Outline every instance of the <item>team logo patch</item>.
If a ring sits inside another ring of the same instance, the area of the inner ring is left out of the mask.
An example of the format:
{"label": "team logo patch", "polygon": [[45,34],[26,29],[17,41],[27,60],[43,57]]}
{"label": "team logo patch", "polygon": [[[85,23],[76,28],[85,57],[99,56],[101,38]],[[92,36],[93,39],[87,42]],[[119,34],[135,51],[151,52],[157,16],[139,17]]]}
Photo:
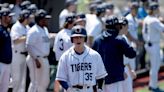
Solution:
{"label": "team logo patch", "polygon": [[81,30],[80,29],[76,29],[75,32],[77,33],[81,33]]}

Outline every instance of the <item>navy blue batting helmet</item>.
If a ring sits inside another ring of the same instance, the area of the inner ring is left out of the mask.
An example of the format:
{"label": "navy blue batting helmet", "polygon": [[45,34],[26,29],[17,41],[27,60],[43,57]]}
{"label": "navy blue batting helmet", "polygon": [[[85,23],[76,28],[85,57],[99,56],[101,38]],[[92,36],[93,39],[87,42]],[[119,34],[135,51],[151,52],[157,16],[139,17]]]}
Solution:
{"label": "navy blue batting helmet", "polygon": [[77,37],[78,36],[85,37],[85,39],[86,37],[85,42],[87,41],[87,34],[86,30],[83,26],[77,25],[72,28],[71,36],[71,40],[72,42],[72,37]]}

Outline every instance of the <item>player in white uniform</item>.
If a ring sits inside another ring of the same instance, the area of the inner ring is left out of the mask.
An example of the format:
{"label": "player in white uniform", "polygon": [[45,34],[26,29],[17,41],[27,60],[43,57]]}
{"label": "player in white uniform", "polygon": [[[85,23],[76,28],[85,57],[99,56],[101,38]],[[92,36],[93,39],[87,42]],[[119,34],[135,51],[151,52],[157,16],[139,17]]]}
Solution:
{"label": "player in white uniform", "polygon": [[30,11],[26,10],[22,10],[24,11],[21,11],[19,19],[16,23],[12,26],[10,36],[11,34],[12,44],[13,42],[12,47],[13,55],[11,67],[13,83],[13,92],[25,92],[26,76],[26,61],[27,51],[25,47],[26,37],[27,30],[26,25],[28,25],[29,21],[30,13]]}
{"label": "player in white uniform", "polygon": [[88,36],[88,42],[87,42],[89,46],[92,46],[94,39],[95,41],[96,36],[100,35],[103,29],[103,25],[102,18],[104,16],[105,12],[105,7],[102,5],[97,5],[99,6],[95,7],[95,14],[90,15],[86,15],[86,28]]}
{"label": "player in white uniform", "polygon": [[[65,19],[65,21],[63,29],[62,28],[60,32],[59,30],[59,34],[58,32],[55,38],[53,50],[55,53],[56,58],[57,62],[58,62],[62,54],[72,46],[72,44],[70,38],[71,34],[71,30],[74,25],[74,15],[70,14],[72,15],[68,15]],[[54,90],[58,92],[59,90],[59,83],[56,81],[55,80]]]}
{"label": "player in white uniform", "polygon": [[[87,34],[85,28],[81,26],[77,25],[78,26],[73,27],[72,31],[71,40],[73,44],[73,46],[62,55],[60,59],[58,68],[57,73],[56,80],[60,80],[59,81],[63,88],[67,90],[67,92],[94,92],[93,90],[93,86],[96,85],[96,80],[99,80],[103,78],[107,75],[101,56],[95,51],[88,47],[85,43],[87,39]],[[102,88],[102,84],[100,82],[101,86],[99,85],[98,84],[98,88]],[[102,83],[104,82],[102,81],[101,81]]]}
{"label": "player in white uniform", "polygon": [[29,30],[27,34],[27,38],[26,43],[29,54],[27,58],[27,64],[29,68],[30,72],[30,76],[31,82],[29,87],[28,92],[47,92],[46,90],[48,87],[50,79],[49,70],[50,72],[49,66],[49,62],[47,58],[47,57],[49,54],[50,49],[50,45],[49,34],[47,28],[46,29],[47,23],[47,19],[52,17],[46,14],[48,13],[42,9],[39,10],[38,10],[35,16],[35,18],[36,24]]}
{"label": "player in white uniform", "polygon": [[157,92],[161,92],[159,88],[158,87],[158,70],[159,72],[161,62],[160,61],[160,37],[162,36],[160,36],[163,31],[164,33],[164,24],[162,24],[156,16],[157,15],[159,14],[159,5],[157,3],[153,2],[152,2],[149,7],[148,16],[144,19],[143,24],[143,29],[142,31],[145,42],[146,42],[145,47],[150,59],[150,73],[149,90]]}
{"label": "player in white uniform", "polygon": [[68,15],[73,14],[76,12],[76,2],[73,0],[69,0],[67,1],[66,1],[65,5],[65,9],[62,10],[59,16],[59,27],[62,28],[63,28],[64,22],[65,24],[65,19]]}
{"label": "player in white uniform", "polygon": [[[141,45],[142,43],[138,40],[138,36],[137,33],[138,35],[138,30],[139,22],[136,17],[138,9],[139,6],[137,2],[132,2],[130,7],[131,11],[126,17],[128,21],[128,30],[127,37],[130,44],[134,49],[135,47],[135,50],[137,50],[137,46]],[[128,58],[125,60],[129,60],[131,66],[134,71],[136,68],[136,58],[132,59],[128,59]]]}
{"label": "player in white uniform", "polygon": [[[131,68],[129,60],[125,60],[128,58],[125,56],[124,57],[124,66],[125,64],[124,70],[127,76],[128,77],[124,80],[123,85],[123,92],[133,92],[133,79],[136,78],[136,74],[134,70]],[[122,29],[119,34],[119,35],[124,37],[124,38],[129,44],[127,37],[126,36],[128,32],[128,21],[125,17],[121,17],[121,19],[120,19],[122,22]]]}
{"label": "player in white uniform", "polygon": [[63,29],[59,31],[59,34],[58,32],[55,38],[55,40],[53,50],[54,51],[56,56],[56,59],[58,62],[62,54],[72,46],[72,44],[70,38],[71,34],[71,30],[74,25],[74,16],[72,15],[70,15],[66,17]]}

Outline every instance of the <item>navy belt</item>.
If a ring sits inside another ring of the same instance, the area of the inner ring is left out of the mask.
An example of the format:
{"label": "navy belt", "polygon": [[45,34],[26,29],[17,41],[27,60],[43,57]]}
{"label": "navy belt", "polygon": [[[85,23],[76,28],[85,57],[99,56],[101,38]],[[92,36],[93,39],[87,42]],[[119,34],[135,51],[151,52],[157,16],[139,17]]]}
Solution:
{"label": "navy belt", "polygon": [[37,58],[47,58],[49,56],[37,56]]}
{"label": "navy belt", "polygon": [[75,88],[82,89],[86,87],[86,88],[90,88],[90,86],[83,86],[79,85],[75,85],[71,87]]}

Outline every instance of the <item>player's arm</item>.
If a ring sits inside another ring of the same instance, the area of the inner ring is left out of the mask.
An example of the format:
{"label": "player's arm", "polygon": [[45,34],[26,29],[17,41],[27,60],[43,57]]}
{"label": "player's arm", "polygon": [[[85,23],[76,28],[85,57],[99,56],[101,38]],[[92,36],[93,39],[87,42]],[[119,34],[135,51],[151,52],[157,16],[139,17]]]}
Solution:
{"label": "player's arm", "polygon": [[14,44],[18,44],[26,41],[26,36],[24,35],[20,37],[14,40],[13,39]]}

